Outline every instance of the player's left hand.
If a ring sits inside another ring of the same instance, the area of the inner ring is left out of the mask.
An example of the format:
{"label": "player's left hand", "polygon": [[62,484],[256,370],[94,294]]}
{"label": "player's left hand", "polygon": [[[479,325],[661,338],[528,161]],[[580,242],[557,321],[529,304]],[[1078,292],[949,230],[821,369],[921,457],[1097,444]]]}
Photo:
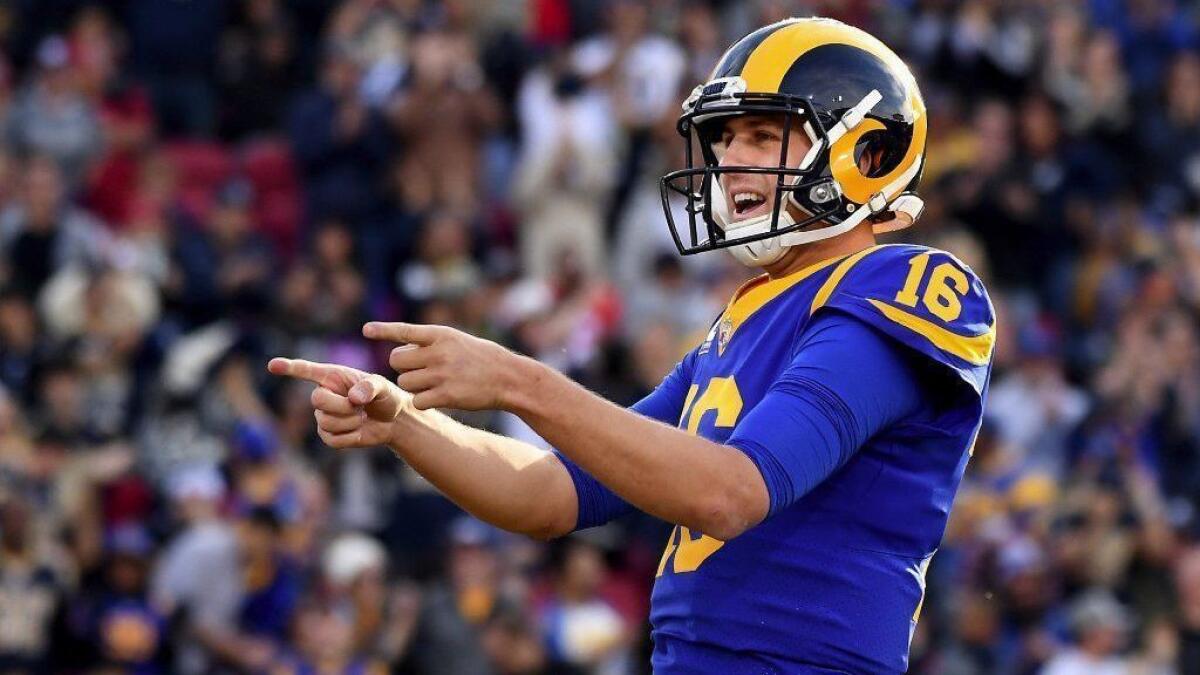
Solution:
{"label": "player's left hand", "polygon": [[412,402],[417,409],[448,408],[467,410],[504,409],[507,395],[520,383],[516,371],[521,357],[499,345],[446,326],[399,323],[369,322],[362,327],[364,336],[371,339],[404,343],[392,350],[389,360],[391,367],[400,373],[396,381],[398,386],[414,395]]}

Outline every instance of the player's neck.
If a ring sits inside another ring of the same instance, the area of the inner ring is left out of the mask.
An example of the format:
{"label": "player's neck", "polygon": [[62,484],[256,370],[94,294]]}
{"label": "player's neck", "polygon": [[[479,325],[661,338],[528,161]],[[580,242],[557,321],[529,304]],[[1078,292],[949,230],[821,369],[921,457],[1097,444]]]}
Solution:
{"label": "player's neck", "polygon": [[875,238],[870,226],[866,227],[857,227],[849,232],[829,239],[793,247],[778,261],[762,268],[771,278],[775,279],[787,276],[824,260],[849,255],[875,245]]}

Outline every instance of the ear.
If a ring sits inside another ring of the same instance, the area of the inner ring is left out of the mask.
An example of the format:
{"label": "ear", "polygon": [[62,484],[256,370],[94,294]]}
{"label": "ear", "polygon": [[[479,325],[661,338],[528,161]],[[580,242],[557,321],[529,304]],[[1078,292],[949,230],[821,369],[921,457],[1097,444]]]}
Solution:
{"label": "ear", "polygon": [[859,171],[865,176],[873,176],[877,168],[881,166],[883,162],[885,153],[882,143],[868,141],[864,145],[858,158]]}

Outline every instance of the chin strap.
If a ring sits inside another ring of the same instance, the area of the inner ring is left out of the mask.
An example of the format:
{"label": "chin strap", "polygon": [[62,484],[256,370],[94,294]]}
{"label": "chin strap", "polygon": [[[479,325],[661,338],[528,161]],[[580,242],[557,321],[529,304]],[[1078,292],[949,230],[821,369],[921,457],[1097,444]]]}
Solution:
{"label": "chin strap", "polygon": [[[806,244],[840,235],[850,231],[867,218],[889,210],[907,215],[911,219],[903,224],[896,223],[884,228],[873,226],[873,232],[878,233],[903,229],[914,223],[924,210],[924,201],[912,194],[901,195],[889,202],[885,195],[899,189],[908,184],[920,169],[922,157],[918,156],[911,167],[874,195],[861,207],[838,224],[813,230],[790,232],[779,236],[779,242],[784,247]],[[795,222],[788,216],[790,223]]]}
{"label": "chin strap", "polygon": [[[874,224],[871,229],[877,234],[903,229],[915,223],[924,210],[924,202],[913,193],[897,194],[913,180],[923,164],[923,156],[918,155],[909,168],[869,198],[866,202],[838,224],[811,230],[790,232],[779,236],[730,247],[730,252],[743,264],[755,267],[770,264],[781,257],[788,247],[806,244],[834,237],[848,232],[868,218],[889,210],[909,217],[886,225]],[[816,139],[806,122],[805,131],[814,143],[801,163],[801,168],[806,167],[827,141],[830,146],[860,124],[866,116],[882,99],[880,92],[874,89],[848,111],[826,133],[827,139]],[[709,197],[713,206],[713,216],[728,235],[737,234],[743,236],[759,234],[770,230],[772,213],[739,222],[732,222],[726,206],[726,197],[717,180],[711,184]],[[795,224],[795,219],[789,214],[785,204],[779,210],[777,229],[784,229]],[[798,204],[790,194],[787,200],[799,209]],[[889,200],[888,195],[898,195]]]}
{"label": "chin strap", "polygon": [[890,205],[890,210],[897,214],[903,214],[907,216],[907,220],[899,218],[894,219],[888,222],[873,224],[873,233],[878,234],[901,230],[913,225],[923,213],[925,205],[923,200],[915,194],[905,193],[897,197]]}

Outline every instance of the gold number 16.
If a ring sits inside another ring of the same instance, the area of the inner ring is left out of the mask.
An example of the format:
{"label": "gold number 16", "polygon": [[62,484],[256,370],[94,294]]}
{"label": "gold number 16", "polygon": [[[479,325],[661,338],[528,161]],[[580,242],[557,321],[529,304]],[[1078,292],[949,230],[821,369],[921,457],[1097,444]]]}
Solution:
{"label": "gold number 16", "polygon": [[[713,377],[708,383],[703,394],[697,400],[698,385],[693,384],[688,391],[681,416],[687,416],[686,431],[696,435],[702,416],[711,410],[716,412],[715,427],[733,427],[743,407],[743,401],[733,377]],[[695,539],[691,529],[676,525],[671,534],[657,570],[656,577],[662,575],[670,559],[674,573],[693,572],[710,556],[723,546],[724,542],[700,533]]]}
{"label": "gold number 16", "polygon": [[[960,296],[965,295],[969,289],[968,279],[963,271],[950,262],[944,262],[934,267],[931,273],[923,295],[920,299],[931,314],[948,323],[958,318],[962,310]],[[903,287],[894,298],[896,302],[914,308],[918,301],[917,291],[929,265],[929,252],[912,257],[909,261],[910,269]]]}

